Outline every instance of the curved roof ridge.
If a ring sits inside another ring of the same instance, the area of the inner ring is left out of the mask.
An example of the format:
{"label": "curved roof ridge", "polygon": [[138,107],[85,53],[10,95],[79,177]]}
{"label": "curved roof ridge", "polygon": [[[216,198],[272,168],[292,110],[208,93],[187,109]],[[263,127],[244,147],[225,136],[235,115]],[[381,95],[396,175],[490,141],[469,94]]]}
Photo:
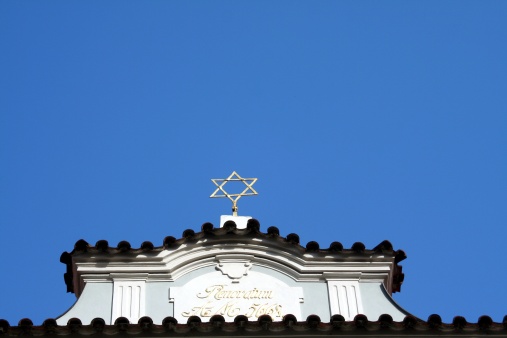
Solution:
{"label": "curved roof ridge", "polygon": [[184,244],[206,238],[210,239],[234,235],[241,237],[254,237],[269,238],[291,245],[298,247],[305,252],[324,252],[333,254],[342,253],[370,254],[373,253],[394,254],[400,263],[406,256],[403,250],[394,250],[392,245],[388,240],[384,240],[372,249],[366,249],[363,243],[359,242],[355,242],[349,249],[344,248],[340,242],[332,242],[327,249],[322,249],[317,241],[310,241],[304,246],[300,245],[299,235],[290,232],[286,237],[280,236],[278,228],[273,226],[269,227],[265,233],[259,230],[259,222],[255,219],[249,219],[246,229],[238,229],[234,221],[227,221],[222,228],[215,228],[212,223],[207,222],[202,225],[200,232],[196,232],[192,229],[188,229],[184,230],[181,237],[177,239],[172,236],[165,237],[161,246],[154,246],[152,242],[148,241],[144,241],[139,248],[132,248],[131,244],[127,241],[120,241],[116,247],[110,246],[108,240],[98,240],[95,245],[91,245],[83,239],[78,240],[75,244],[73,250],[69,253],[65,251],[62,255],[70,254],[71,255],[87,252],[101,252],[113,254],[130,252],[135,253],[154,251],[161,251],[165,249],[178,247]]}
{"label": "curved roof ridge", "polygon": [[222,227],[216,229],[212,223],[206,222],[201,227],[201,231],[196,232],[192,229],[185,229],[179,239],[172,236],[165,237],[161,246],[155,246],[152,242],[144,241],[139,248],[133,248],[128,241],[120,241],[116,247],[110,246],[107,240],[98,240],[94,246],[82,239],[76,242],[72,251],[62,253],[60,261],[68,266],[64,278],[67,287],[67,292],[74,292],[74,286],[72,264],[73,256],[82,254],[113,255],[119,257],[161,252],[165,250],[176,251],[184,245],[193,244],[200,242],[200,245],[211,245],[221,243],[236,243],[253,239],[262,239],[265,246],[277,246],[273,249],[282,249],[294,258],[300,255],[308,262],[315,260],[342,259],[369,259],[373,256],[378,257],[390,257],[394,262],[391,292],[399,292],[404,278],[402,267],[397,264],[407,257],[403,250],[394,250],[390,241],[384,240],[372,249],[366,249],[364,243],[356,242],[349,249],[345,249],[340,242],[332,242],[328,249],[322,249],[316,241],[310,241],[305,246],[301,246],[299,235],[290,232],[286,237],[281,236],[278,228],[273,226],[269,227],[266,232],[261,232],[259,220],[249,219],[245,229],[238,229],[234,221],[226,221]]}

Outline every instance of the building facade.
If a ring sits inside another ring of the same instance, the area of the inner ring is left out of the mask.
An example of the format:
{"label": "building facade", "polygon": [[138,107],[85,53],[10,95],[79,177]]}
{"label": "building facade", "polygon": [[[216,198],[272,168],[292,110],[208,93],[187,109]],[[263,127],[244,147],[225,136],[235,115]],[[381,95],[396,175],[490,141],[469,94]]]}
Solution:
{"label": "building facade", "polygon": [[129,242],[121,242],[113,248],[104,239],[92,245],[83,240],[78,241],[71,252],[64,252],[60,258],[67,270],[64,276],[68,291],[76,294],[77,302],[59,318],[46,320],[41,326],[36,326],[28,319],[22,319],[16,327],[0,319],[0,336],[31,335],[90,335],[101,336],[122,335],[150,337],[165,336],[305,336],[333,335],[348,336],[364,335],[369,336],[387,335],[406,336],[423,335],[473,337],[480,335],[495,335],[507,338],[507,316],[503,323],[495,323],[487,316],[480,317],[477,323],[468,323],[463,317],[456,317],[452,323],[444,324],[438,315],[433,315],[426,321],[416,318],[396,304],[390,295],[400,290],[403,279],[402,267],[398,264],[407,257],[402,250],[394,250],[390,242],[386,241],[369,250],[360,242],[347,249],[338,242],[333,242],[329,248],[322,248],[314,241],[301,246],[297,233],[283,237],[275,226],[262,233],[258,220],[241,217],[222,217],[220,228],[208,223],[203,224],[200,231],[185,230],[180,238],[166,237],[161,246],[155,246],[150,242],[143,242],[140,248],[132,248]]}

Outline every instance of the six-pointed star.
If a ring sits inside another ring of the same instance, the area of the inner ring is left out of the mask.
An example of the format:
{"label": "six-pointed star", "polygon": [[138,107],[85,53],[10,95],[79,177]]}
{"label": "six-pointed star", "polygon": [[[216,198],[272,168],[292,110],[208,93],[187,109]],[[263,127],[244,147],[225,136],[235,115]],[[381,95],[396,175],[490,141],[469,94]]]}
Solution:
{"label": "six-pointed star", "polygon": [[[233,210],[237,210],[236,202],[243,196],[250,196],[258,194],[252,186],[257,180],[257,178],[243,178],[238,175],[234,170],[233,172],[228,178],[224,179],[211,179],[213,183],[217,186],[217,189],[212,193],[211,198],[228,197],[233,203]],[[224,186],[231,181],[239,181],[245,184],[246,187],[241,193],[231,194],[224,190]],[[223,194],[217,196],[217,193],[221,191]]]}

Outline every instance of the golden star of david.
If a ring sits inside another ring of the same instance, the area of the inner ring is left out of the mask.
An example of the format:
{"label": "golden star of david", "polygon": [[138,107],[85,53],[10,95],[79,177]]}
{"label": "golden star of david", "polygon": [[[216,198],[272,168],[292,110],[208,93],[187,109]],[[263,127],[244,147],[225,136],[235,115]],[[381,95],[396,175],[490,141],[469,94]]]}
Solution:
{"label": "golden star of david", "polygon": [[[257,178],[243,178],[238,175],[234,170],[231,175],[225,179],[210,179],[218,188],[211,194],[210,198],[220,198],[227,197],[232,201],[233,205],[232,209],[233,213],[233,216],[237,216],[237,212],[238,208],[237,205],[237,201],[243,196],[250,196],[259,194],[253,189],[253,185],[257,180]],[[224,188],[227,183],[233,181],[239,181],[245,184],[246,188],[240,193],[232,194],[228,193]],[[216,194],[220,192],[224,194]]]}

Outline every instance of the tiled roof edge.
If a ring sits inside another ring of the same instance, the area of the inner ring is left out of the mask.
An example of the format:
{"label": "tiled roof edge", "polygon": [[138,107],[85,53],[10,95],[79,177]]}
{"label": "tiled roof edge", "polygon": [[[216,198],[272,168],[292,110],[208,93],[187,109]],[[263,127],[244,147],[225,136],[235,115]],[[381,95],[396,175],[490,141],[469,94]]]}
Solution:
{"label": "tiled roof edge", "polygon": [[308,242],[305,247],[300,245],[299,235],[291,233],[284,237],[280,236],[279,228],[272,226],[268,227],[266,234],[260,231],[260,224],[258,220],[254,219],[249,219],[245,229],[238,229],[234,221],[227,221],[222,228],[215,228],[213,224],[208,222],[203,224],[199,233],[191,229],[184,230],[181,238],[177,239],[172,236],[165,237],[161,246],[155,247],[152,242],[146,241],[141,244],[140,248],[132,248],[131,244],[126,241],[120,241],[116,247],[109,246],[108,240],[98,240],[94,246],[92,246],[82,238],[75,243],[74,248],[70,253],[64,251],[60,258],[61,262],[67,265],[67,270],[64,276],[64,280],[67,286],[67,292],[73,292],[72,257],[75,254],[87,253],[134,254],[161,251],[165,249],[175,249],[183,244],[195,242],[204,238],[208,239],[229,236],[254,237],[269,238],[292,247],[304,254],[305,253],[321,253],[339,255],[363,255],[368,256],[372,254],[381,254],[394,256],[395,266],[395,272],[393,280],[393,292],[399,292],[404,278],[401,267],[397,264],[407,257],[403,250],[394,250],[392,245],[389,241],[385,240],[380,243],[372,249],[366,249],[364,244],[360,242],[354,243],[350,249],[344,249],[340,242],[332,242],[328,249],[321,249],[319,244],[314,241]]}
{"label": "tiled roof edge", "polygon": [[21,319],[17,326],[12,326],[5,320],[0,320],[0,336],[9,336],[30,335],[34,336],[55,335],[81,335],[85,336],[101,334],[108,335],[134,335],[157,334],[162,335],[166,333],[172,336],[210,334],[219,336],[237,333],[243,335],[255,334],[262,331],[264,335],[278,335],[282,333],[292,335],[306,334],[319,335],[327,335],[332,334],[341,335],[362,333],[362,335],[370,333],[374,335],[383,334],[392,334],[415,335],[420,334],[440,336],[445,335],[491,335],[507,337],[507,316],[503,317],[503,323],[494,322],[489,316],[481,316],[476,323],[469,323],[462,317],[455,317],[452,323],[443,323],[439,315],[430,315],[427,321],[423,321],[412,316],[407,316],[402,322],[395,322],[389,314],[383,314],[375,321],[371,321],[364,315],[357,315],[353,321],[346,321],[342,315],[333,315],[327,323],[315,315],[309,315],[305,321],[297,321],[295,316],[286,314],[281,321],[273,321],[270,316],[264,315],[254,321],[250,321],[244,316],[237,316],[233,322],[226,322],[223,316],[217,315],[210,318],[208,322],[204,322],[198,317],[189,317],[187,322],[180,324],[174,317],[166,317],[161,324],[154,324],[150,317],[143,317],[135,324],[131,324],[127,318],[121,317],[117,319],[113,325],[106,325],[104,320],[100,318],[93,319],[89,325],[82,325],[81,320],[74,318],[70,319],[66,325],[59,326],[55,319],[46,319],[41,326],[35,326],[30,319]]}
{"label": "tiled roof edge", "polygon": [[177,239],[171,236],[165,237],[161,246],[154,246],[152,242],[147,241],[143,242],[139,248],[133,248],[129,242],[125,241],[120,241],[116,247],[111,247],[107,240],[99,240],[93,247],[82,238],[76,242],[74,248],[70,253],[65,252],[61,255],[70,255],[87,252],[103,252],[112,254],[129,252],[134,253],[139,253],[153,251],[159,251],[170,248],[173,249],[185,243],[196,241],[205,238],[211,238],[219,236],[235,235],[241,236],[271,238],[300,248],[302,252],[320,252],[331,253],[362,254],[370,254],[375,253],[382,254],[395,255],[397,263],[403,260],[407,257],[402,250],[395,251],[391,243],[386,239],[372,249],[366,249],[363,243],[359,242],[354,243],[350,249],[344,249],[342,244],[338,242],[331,243],[329,248],[323,250],[318,243],[314,241],[308,242],[304,248],[300,243],[299,234],[291,233],[284,237],[281,236],[277,227],[272,226],[268,228],[266,233],[261,232],[259,222],[255,219],[250,219],[247,224],[247,229],[237,229],[235,222],[231,221],[227,221],[222,228],[215,228],[212,223],[204,223],[201,227],[201,231],[196,233],[192,228],[184,230],[181,238]]}

